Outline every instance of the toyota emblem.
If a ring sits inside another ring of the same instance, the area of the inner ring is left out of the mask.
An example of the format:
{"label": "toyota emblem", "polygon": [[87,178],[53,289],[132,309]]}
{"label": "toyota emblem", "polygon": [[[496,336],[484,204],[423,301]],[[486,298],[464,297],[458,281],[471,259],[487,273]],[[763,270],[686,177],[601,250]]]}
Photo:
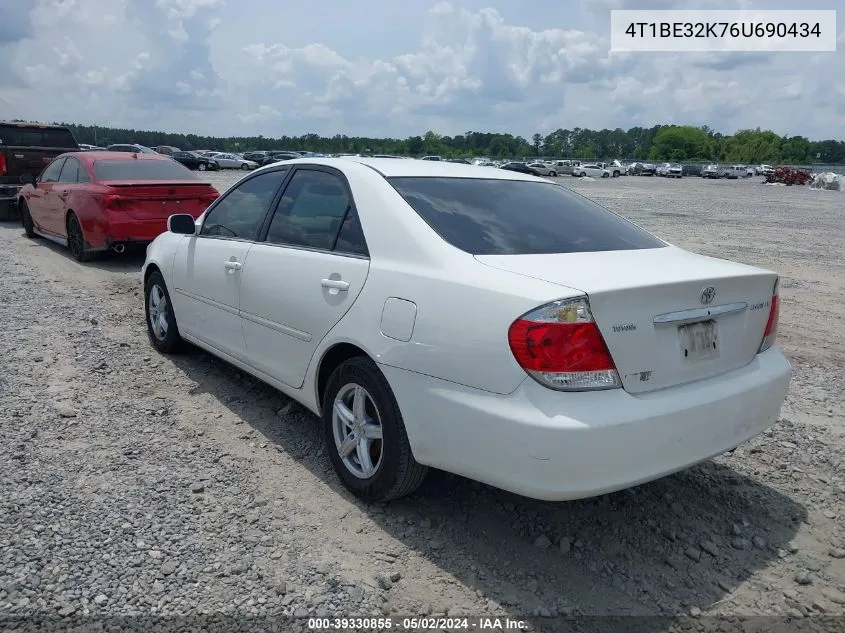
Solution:
{"label": "toyota emblem", "polygon": [[710,304],[714,299],[716,295],[716,289],[712,286],[708,286],[701,291],[700,299],[702,304]]}

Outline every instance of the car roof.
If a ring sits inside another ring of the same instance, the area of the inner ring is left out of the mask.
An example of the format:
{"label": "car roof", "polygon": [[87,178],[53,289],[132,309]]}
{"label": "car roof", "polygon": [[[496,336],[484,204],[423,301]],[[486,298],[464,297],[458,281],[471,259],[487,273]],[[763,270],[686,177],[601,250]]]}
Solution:
{"label": "car roof", "polygon": [[286,161],[285,164],[316,164],[330,166],[342,169],[351,162],[367,166],[379,173],[386,178],[401,177],[427,177],[468,178],[535,181],[548,182],[548,180],[526,174],[504,170],[494,167],[488,167],[444,161],[404,160],[406,159],[357,157],[350,156],[339,158],[319,158],[313,157]]}

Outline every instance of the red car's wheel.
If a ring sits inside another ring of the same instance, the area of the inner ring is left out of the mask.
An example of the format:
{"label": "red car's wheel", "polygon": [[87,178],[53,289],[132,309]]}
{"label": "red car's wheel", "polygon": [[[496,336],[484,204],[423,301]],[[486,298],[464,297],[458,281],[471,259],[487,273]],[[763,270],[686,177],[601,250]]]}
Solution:
{"label": "red car's wheel", "polygon": [[80,262],[85,262],[93,259],[94,254],[86,248],[84,234],[81,226],[75,214],[71,213],[67,219],[67,234],[68,246],[75,259]]}
{"label": "red car's wheel", "polygon": [[21,223],[28,238],[35,238],[37,235],[34,230],[34,224],[31,217],[28,206],[25,200],[21,199],[19,205],[19,212]]}

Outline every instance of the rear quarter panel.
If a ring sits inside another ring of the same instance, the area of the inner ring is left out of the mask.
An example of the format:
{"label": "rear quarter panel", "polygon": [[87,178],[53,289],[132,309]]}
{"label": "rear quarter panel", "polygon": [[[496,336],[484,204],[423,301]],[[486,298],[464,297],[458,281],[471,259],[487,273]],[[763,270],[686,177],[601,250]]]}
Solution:
{"label": "rear quarter panel", "polygon": [[84,232],[86,240],[92,247],[103,247],[109,234],[108,218],[100,203],[94,195],[99,192],[97,185],[72,185],[68,187],[69,194],[66,209],[66,214],[73,212],[79,220]]}
{"label": "rear quarter panel", "polygon": [[[473,261],[462,262],[460,274],[450,265],[437,268],[419,267],[401,267],[377,261],[372,262],[366,283],[354,305],[318,347],[314,359],[320,359],[328,348],[340,342],[350,342],[364,349],[376,362],[499,394],[512,393],[528,375],[516,362],[508,345],[508,330],[513,321],[529,310],[555,299],[581,294],[566,287],[488,268]],[[413,302],[417,306],[410,341],[395,340],[382,332],[382,312],[389,297]]]}

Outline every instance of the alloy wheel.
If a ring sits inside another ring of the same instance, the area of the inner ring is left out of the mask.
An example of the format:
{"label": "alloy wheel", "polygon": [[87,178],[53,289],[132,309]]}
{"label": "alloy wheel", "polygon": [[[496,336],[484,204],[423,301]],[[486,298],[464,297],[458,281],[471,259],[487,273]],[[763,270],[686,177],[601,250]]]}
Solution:
{"label": "alloy wheel", "polygon": [[344,466],[351,474],[360,479],[367,479],[375,475],[382,461],[383,447],[383,432],[380,415],[373,398],[365,388],[355,383],[347,383],[338,392],[333,404],[332,419],[333,434],[338,453]]}
{"label": "alloy wheel", "polygon": [[68,221],[67,234],[68,232],[68,244],[71,251],[76,258],[80,259],[84,252],[84,238],[78,220],[75,215],[71,215]]}
{"label": "alloy wheel", "polygon": [[158,340],[163,341],[167,335],[169,323],[168,319],[169,307],[166,295],[163,290],[157,283],[150,288],[148,304],[149,321],[154,335]]}

